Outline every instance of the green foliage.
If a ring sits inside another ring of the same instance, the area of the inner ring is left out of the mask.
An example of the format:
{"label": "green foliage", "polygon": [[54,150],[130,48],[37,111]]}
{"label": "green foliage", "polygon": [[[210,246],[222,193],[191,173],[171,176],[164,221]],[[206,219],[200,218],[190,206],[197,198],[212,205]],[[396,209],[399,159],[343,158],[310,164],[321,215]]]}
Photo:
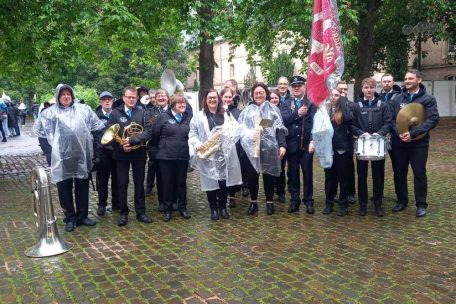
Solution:
{"label": "green foliage", "polygon": [[254,65],[251,65],[250,68],[249,72],[247,74],[244,78],[244,87],[245,89],[250,88],[257,82],[256,69]]}
{"label": "green foliage", "polygon": [[198,92],[199,91],[199,87],[198,80],[196,79],[194,80],[193,89],[191,89],[195,92]]}
{"label": "green foliage", "polygon": [[74,87],[75,93],[75,94],[78,100],[82,100],[82,99],[86,102],[84,103],[88,105],[93,109],[95,109],[99,104],[98,95],[95,89],[93,88],[88,88],[78,84]]}
{"label": "green foliage", "polygon": [[283,76],[287,77],[289,80],[293,76],[295,64],[292,61],[292,56],[285,52],[280,52],[272,61],[271,63],[265,64],[265,69],[262,70],[266,72],[268,84],[272,86],[276,84],[278,79]]}

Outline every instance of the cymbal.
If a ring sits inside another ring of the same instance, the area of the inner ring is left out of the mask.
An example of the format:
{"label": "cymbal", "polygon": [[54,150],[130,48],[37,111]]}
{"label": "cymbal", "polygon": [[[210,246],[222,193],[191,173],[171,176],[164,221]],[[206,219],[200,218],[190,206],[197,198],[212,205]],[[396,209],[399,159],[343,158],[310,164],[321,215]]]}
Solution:
{"label": "cymbal", "polygon": [[[408,132],[413,129],[420,126],[424,122],[425,118],[425,110],[423,105],[418,103],[411,103],[404,106],[399,112],[396,119],[396,125],[400,135],[401,134]],[[422,134],[411,140],[417,140],[422,138],[427,134]]]}

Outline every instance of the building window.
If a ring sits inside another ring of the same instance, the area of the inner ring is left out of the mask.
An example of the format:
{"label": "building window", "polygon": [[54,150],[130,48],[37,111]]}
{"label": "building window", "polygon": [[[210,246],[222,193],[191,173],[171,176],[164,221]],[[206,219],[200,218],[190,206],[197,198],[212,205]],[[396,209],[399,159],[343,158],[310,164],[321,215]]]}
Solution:
{"label": "building window", "polygon": [[234,65],[235,64],[230,64],[230,77],[234,77],[235,72]]}
{"label": "building window", "polygon": [[229,49],[229,56],[234,56],[236,49],[236,47],[234,46],[230,46]]}
{"label": "building window", "polygon": [[451,40],[451,38],[448,42],[448,56],[455,57],[456,55],[456,42]]}
{"label": "building window", "polygon": [[456,76],[452,75],[454,76],[446,76],[446,80],[456,80]]}

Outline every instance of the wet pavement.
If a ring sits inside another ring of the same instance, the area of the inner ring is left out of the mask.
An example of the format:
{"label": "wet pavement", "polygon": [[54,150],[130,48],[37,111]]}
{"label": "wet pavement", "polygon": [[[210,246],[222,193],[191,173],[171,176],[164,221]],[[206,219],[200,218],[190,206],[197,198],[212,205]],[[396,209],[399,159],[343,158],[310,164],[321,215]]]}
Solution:
{"label": "wet pavement", "polygon": [[127,227],[117,227],[118,214],[109,212],[103,217],[96,216],[96,193],[91,191],[90,217],[96,219],[98,223],[95,227],[78,227],[74,233],[64,233],[61,212],[56,194],[56,188],[52,186],[52,198],[58,221],[59,231],[65,240],[74,244],[74,249],[64,254],[50,258],[34,259],[25,256],[23,252],[37,241],[37,235],[33,217],[29,179],[31,169],[37,165],[45,165],[44,156],[34,151],[15,153],[23,146],[22,139],[6,153],[0,142],[0,205],[2,212],[0,219],[0,303],[456,303],[456,215],[454,205],[456,198],[455,186],[456,176],[455,136],[456,120],[443,120],[432,134],[432,143],[428,162],[429,200],[428,216],[416,219],[413,201],[400,215],[391,213],[394,201],[390,160],[386,162],[385,201],[386,216],[382,218],[375,217],[372,204],[366,217],[359,217],[356,205],[352,206],[347,217],[341,218],[333,214],[324,216],[323,170],[314,161],[316,214],[310,216],[303,211],[290,215],[286,213],[286,204],[276,203],[276,214],[267,217],[263,203],[257,216],[247,217],[248,200],[239,198],[238,207],[231,209],[232,218],[228,220],[210,221],[205,193],[200,191],[197,171],[189,174],[188,187],[190,220],[184,220],[177,215],[168,223],[163,222],[157,210],[156,196],[147,196],[147,212],[155,221],[149,225],[138,223],[132,211]]}

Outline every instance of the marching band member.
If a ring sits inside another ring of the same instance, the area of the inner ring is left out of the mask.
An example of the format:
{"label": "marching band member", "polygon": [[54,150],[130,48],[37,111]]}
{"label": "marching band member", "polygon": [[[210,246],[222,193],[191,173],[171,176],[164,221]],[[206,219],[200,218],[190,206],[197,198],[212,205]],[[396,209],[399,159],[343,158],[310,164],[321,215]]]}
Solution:
{"label": "marching band member", "polygon": [[[393,119],[392,127],[393,131],[392,150],[394,165],[396,179],[395,180],[395,188],[397,196],[397,203],[392,211],[396,212],[404,210],[408,203],[407,177],[409,163],[413,171],[414,179],[414,191],[417,210],[416,217],[422,217],[426,215],[427,201],[427,190],[428,188],[426,170],[430,138],[429,131],[438,125],[439,115],[435,97],[427,93],[422,81],[421,74],[418,70],[408,70],[404,78],[404,90],[392,101],[391,108]],[[410,103],[418,103],[423,105],[425,109],[425,120],[421,125],[403,134],[399,134],[396,125],[396,118],[401,108]],[[418,136],[422,135],[425,134],[424,138],[413,140]]]}
{"label": "marching band member", "polygon": [[[285,191],[285,186],[286,182],[285,175],[286,155],[281,161],[281,171],[280,176],[275,178],[274,184],[275,188],[275,192],[277,193],[279,202],[284,203],[286,202]],[[286,102],[284,98],[280,94],[280,90],[272,90],[270,93],[270,103],[278,107],[279,107],[281,102]],[[286,80],[286,85],[288,89],[288,80],[284,77],[280,77],[277,85],[280,85],[284,86]],[[287,90],[284,91],[287,92]]]}
{"label": "marching band member", "polygon": [[[99,162],[97,165],[96,172],[98,196],[98,204],[97,215],[101,216],[105,214],[106,210],[108,195],[108,189],[109,179],[111,176],[111,202],[112,210],[119,210],[119,206],[117,198],[117,181],[116,162],[113,158],[113,147],[111,143],[103,146],[101,150]],[[108,128],[110,115],[112,111],[113,97],[111,93],[106,90],[99,95],[100,104],[95,111],[98,117],[105,125],[103,132]]]}
{"label": "marching band member", "polygon": [[117,171],[117,177],[118,199],[120,210],[120,214],[118,222],[119,226],[127,225],[129,210],[127,202],[127,198],[130,166],[131,165],[133,175],[134,191],[134,204],[137,220],[144,223],[150,223],[153,221],[146,215],[144,183],[146,158],[147,159],[146,149],[143,145],[136,149],[132,149],[133,146],[144,143],[148,140],[151,135],[152,131],[149,118],[147,117],[146,112],[142,107],[137,106],[137,93],[135,88],[128,87],[124,89],[122,98],[123,102],[111,112],[109,123],[111,125],[116,124],[120,125],[119,133],[124,135],[124,129],[134,123],[138,124],[143,127],[143,132],[134,136],[130,136],[122,139],[122,144],[113,143],[114,147],[113,157],[116,161]]}
{"label": "marching band member", "polygon": [[191,120],[190,125],[189,142],[196,152],[195,165],[199,170],[202,191],[206,191],[210,209],[212,220],[218,220],[220,216],[225,219],[229,219],[229,214],[227,210],[227,205],[228,187],[242,184],[241,170],[235,144],[238,140],[239,136],[239,125],[229,112],[225,111],[221,100],[215,89],[209,89],[204,96],[203,101],[204,105],[204,109],[196,114]]}
{"label": "marching band member", "polygon": [[313,164],[314,146],[311,140],[311,132],[313,124],[313,119],[316,112],[316,108],[307,98],[305,94],[305,77],[299,76],[292,76],[291,83],[293,97],[287,101],[280,104],[281,113],[284,123],[288,130],[288,134],[286,140],[288,149],[287,156],[288,169],[287,173],[288,181],[288,190],[291,196],[291,201],[288,209],[288,213],[298,212],[301,201],[300,196],[300,171],[302,171],[303,177],[303,197],[302,201],[306,207],[306,211],[309,215],[314,213],[313,186]]}
{"label": "marching band member", "polygon": [[[352,125],[352,132],[355,136],[368,135],[375,135],[386,136],[390,129],[391,118],[388,106],[381,100],[375,91],[376,83],[375,79],[371,78],[365,78],[362,82],[362,92],[355,103],[354,114],[354,122]],[[373,185],[373,198],[376,216],[382,217],[385,213],[382,207],[384,184],[384,175],[385,159],[377,160],[371,162]],[[358,197],[360,205],[359,215],[365,216],[367,212],[367,203],[368,191],[367,187],[368,167],[369,161],[357,159],[358,189]]]}
{"label": "marching band member", "polygon": [[93,226],[97,223],[88,217],[89,189],[89,175],[91,171],[94,157],[98,157],[100,145],[101,130],[105,127],[89,106],[78,103],[72,88],[65,84],[59,84],[56,89],[56,104],[42,112],[35,123],[33,133],[39,137],[46,138],[52,147],[51,164],[51,181],[57,184],[58,193],[60,204],[64,212],[65,231],[72,232],[77,225]]}
{"label": "marching band member", "polygon": [[185,219],[190,219],[191,217],[187,210],[187,194],[186,185],[188,164],[190,159],[189,154],[188,136],[190,129],[189,125],[192,116],[187,111],[187,104],[183,95],[177,94],[171,97],[168,109],[158,116],[154,130],[152,140],[157,143],[158,148],[156,156],[160,170],[163,186],[162,192],[164,205],[164,213],[163,220],[166,222],[170,221],[171,217],[173,203],[178,201],[178,209],[181,216]]}
{"label": "marching band member", "polygon": [[346,176],[350,166],[350,159],[353,159],[352,140],[352,136],[349,129],[353,119],[348,105],[346,101],[341,99],[341,95],[338,90],[333,89],[330,99],[330,108],[328,111],[334,131],[332,139],[333,155],[333,163],[331,168],[325,169],[325,184],[326,206],[322,214],[329,214],[333,211],[334,198],[337,191],[338,183],[340,187],[339,199],[340,209],[339,215],[344,216],[348,207],[348,201],[349,181]]}
{"label": "marching band member", "polygon": [[264,190],[266,197],[266,209],[268,216],[274,213],[273,197],[274,191],[273,187],[274,183],[274,177],[279,176],[281,171],[280,161],[285,155],[286,151],[286,147],[285,137],[287,133],[286,129],[283,124],[279,109],[267,101],[269,98],[269,91],[267,86],[262,83],[256,83],[251,90],[253,102],[242,111],[238,121],[242,125],[241,144],[246,153],[245,157],[250,161],[245,169],[248,177],[248,182],[250,194],[250,203],[247,214],[252,215],[258,211],[258,206],[257,199],[259,187],[259,174],[263,174],[263,180]]}

